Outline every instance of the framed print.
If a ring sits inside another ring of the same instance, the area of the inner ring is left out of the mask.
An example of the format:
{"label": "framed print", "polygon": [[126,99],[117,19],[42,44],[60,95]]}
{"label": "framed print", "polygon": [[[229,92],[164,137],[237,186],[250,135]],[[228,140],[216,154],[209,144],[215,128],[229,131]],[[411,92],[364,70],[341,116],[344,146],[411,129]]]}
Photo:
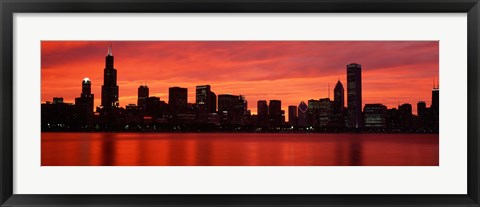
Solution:
{"label": "framed print", "polygon": [[[42,41],[41,76],[42,88],[41,121],[41,166],[439,166],[439,107],[438,60],[439,42],[435,41],[111,41]],[[87,53],[106,53],[105,63],[100,63],[99,58],[84,59],[80,51]],[[77,77],[86,74],[92,75],[81,79],[81,96],[73,99],[74,89],[79,90]],[[341,67],[348,60],[361,61],[371,69],[354,62]],[[174,72],[151,69],[165,67],[170,64]],[[136,78],[148,78],[136,87],[130,87],[136,82]],[[351,53],[361,50],[374,59]],[[406,82],[416,82],[410,86],[397,87]],[[105,64],[104,70],[92,69]],[[417,71],[409,68],[422,68],[422,74]],[[64,81],[57,80],[60,73]],[[315,65],[325,65],[319,70]],[[95,94],[101,94],[101,98],[95,98]],[[139,158],[132,158],[133,154],[138,154]],[[350,101],[345,105],[346,95]],[[374,48],[369,53],[365,48]],[[319,60],[311,62],[319,57],[326,61]],[[103,80],[102,86],[95,84]],[[328,47],[328,53],[321,53]],[[138,61],[150,63],[141,65]],[[258,57],[260,53],[269,55]],[[229,56],[226,62],[220,61]],[[407,61],[394,61],[400,58]],[[60,60],[66,61],[62,66]]]}
{"label": "framed print", "polygon": [[384,205],[479,206],[478,179],[478,47],[479,1],[336,1],[178,1],[105,1],[73,2],[41,1],[2,1],[2,26],[1,155],[1,206],[60,206],[83,205],[110,206],[122,205],[187,206],[268,206],[282,205],[349,206]]}

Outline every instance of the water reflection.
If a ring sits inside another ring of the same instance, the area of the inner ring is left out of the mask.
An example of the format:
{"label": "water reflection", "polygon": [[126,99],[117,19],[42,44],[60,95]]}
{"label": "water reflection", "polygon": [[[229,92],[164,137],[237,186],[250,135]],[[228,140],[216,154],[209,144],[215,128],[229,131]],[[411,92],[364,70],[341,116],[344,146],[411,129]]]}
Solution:
{"label": "water reflection", "polygon": [[161,134],[121,133],[42,133],[42,166],[403,166],[407,165],[426,166],[438,166],[438,134],[415,135],[411,134],[242,134],[200,133],[165,133]]}
{"label": "water reflection", "polygon": [[349,143],[349,147],[351,148],[347,149],[351,152],[350,157],[350,164],[348,165],[355,166],[361,166],[362,164],[362,142],[360,142],[360,139],[350,139]]}

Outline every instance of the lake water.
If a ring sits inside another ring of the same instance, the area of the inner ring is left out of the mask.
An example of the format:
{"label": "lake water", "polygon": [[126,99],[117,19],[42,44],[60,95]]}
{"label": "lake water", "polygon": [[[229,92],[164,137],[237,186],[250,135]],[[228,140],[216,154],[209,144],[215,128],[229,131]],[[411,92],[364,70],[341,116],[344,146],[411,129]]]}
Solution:
{"label": "lake water", "polygon": [[439,166],[439,134],[292,134],[234,133],[41,133],[41,160],[42,166]]}

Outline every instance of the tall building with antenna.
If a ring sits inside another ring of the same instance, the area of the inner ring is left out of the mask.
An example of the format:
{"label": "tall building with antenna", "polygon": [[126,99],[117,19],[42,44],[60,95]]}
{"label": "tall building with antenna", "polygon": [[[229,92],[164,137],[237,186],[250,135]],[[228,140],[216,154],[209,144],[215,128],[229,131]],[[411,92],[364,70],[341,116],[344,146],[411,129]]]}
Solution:
{"label": "tall building with antenna", "polygon": [[328,97],[330,100],[330,86],[328,82]]}
{"label": "tall building with antenna", "polygon": [[435,79],[434,82],[432,90],[432,98],[431,107],[433,111],[434,109],[437,113],[439,110],[439,85],[437,84],[435,84]]}
{"label": "tall building with antenna", "polygon": [[119,88],[117,84],[117,71],[114,67],[114,57],[112,53],[112,47],[110,46],[107,53],[106,59],[106,63],[104,71],[104,82],[102,86],[101,103],[103,110],[108,110],[106,111],[116,108],[118,108],[119,104]]}
{"label": "tall building with antenna", "polygon": [[438,131],[439,129],[439,87],[438,82],[436,86],[434,82],[434,86],[432,90],[432,95],[431,110],[433,114],[433,127],[435,131]]}

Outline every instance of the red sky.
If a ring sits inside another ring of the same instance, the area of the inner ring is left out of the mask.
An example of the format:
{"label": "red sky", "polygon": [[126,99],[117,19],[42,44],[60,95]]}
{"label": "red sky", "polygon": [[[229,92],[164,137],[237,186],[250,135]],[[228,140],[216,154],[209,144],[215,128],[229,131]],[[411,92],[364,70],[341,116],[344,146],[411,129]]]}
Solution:
{"label": "red sky", "polygon": [[100,41],[42,41],[41,56],[41,102],[51,101],[53,97],[64,97],[65,102],[74,103],[74,98],[80,96],[82,78],[89,77],[92,82],[92,91],[95,95],[95,106],[100,105],[103,72],[108,45],[112,44],[118,78],[120,105],[124,106],[130,103],[136,103],[138,85],[146,82],[150,89],[150,94],[168,102],[168,88],[173,86],[188,87],[188,103],[195,103],[195,86],[209,84],[217,95],[224,94],[245,95],[248,102],[248,108],[256,115],[257,100],[282,99],[282,107],[287,114],[289,105],[298,105],[302,100],[306,102],[310,99],[326,98],[329,94],[328,88],[330,84],[330,98],[333,99],[333,89],[338,79],[344,85],[346,98],[346,65],[350,63],[358,63],[362,65],[363,104],[372,103],[383,103],[389,108],[397,107],[399,103],[411,103],[415,114],[417,101],[425,101],[429,107],[431,100],[431,91],[434,79],[438,81],[439,63],[439,41],[114,41],[110,42]]}

